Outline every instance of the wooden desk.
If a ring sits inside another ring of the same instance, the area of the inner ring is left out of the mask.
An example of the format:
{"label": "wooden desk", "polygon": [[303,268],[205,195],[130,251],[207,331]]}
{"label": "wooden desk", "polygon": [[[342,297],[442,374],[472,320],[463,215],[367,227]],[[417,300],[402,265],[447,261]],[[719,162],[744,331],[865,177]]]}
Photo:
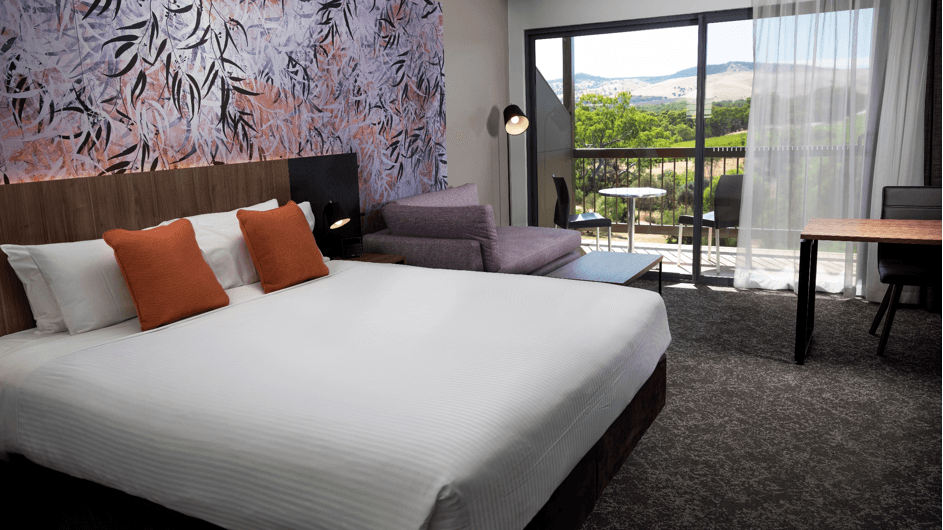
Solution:
{"label": "wooden desk", "polygon": [[800,365],[804,363],[813,331],[817,249],[819,240],[837,241],[937,245],[941,245],[943,225],[940,220],[861,219],[811,219],[801,233],[797,317],[795,351],[795,363]]}

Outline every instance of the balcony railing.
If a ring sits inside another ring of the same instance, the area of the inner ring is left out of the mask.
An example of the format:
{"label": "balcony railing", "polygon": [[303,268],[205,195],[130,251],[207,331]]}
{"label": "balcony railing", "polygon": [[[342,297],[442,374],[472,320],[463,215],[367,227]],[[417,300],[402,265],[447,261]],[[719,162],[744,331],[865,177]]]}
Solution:
{"label": "balcony railing", "polygon": [[[661,253],[676,270],[689,274],[694,259],[690,242],[677,247],[678,216],[693,215],[695,167],[695,148],[647,148],[643,149],[575,149],[574,187],[576,191],[576,208],[584,212],[596,211],[613,220],[613,232],[627,231],[625,200],[598,195],[598,190],[613,187],[649,187],[665,189],[667,195],[657,198],[636,200],[634,224],[636,234],[654,234],[668,236],[667,240],[654,242],[659,238],[651,238],[640,247],[636,240],[636,252]],[[864,151],[860,138],[858,146],[834,145],[758,146],[754,152],[758,158],[775,157],[778,164],[799,164],[813,174],[827,174],[835,158],[861,157]],[[703,213],[713,211],[715,187],[721,175],[729,173],[743,173],[746,147],[724,147],[704,149],[704,180]],[[769,233],[773,235],[789,232],[797,238],[806,221],[804,215],[796,214],[787,227],[753,225],[753,259],[767,264],[771,271],[789,267],[789,260],[794,258],[794,250],[777,243],[782,237],[772,237],[773,244],[756,240],[756,234]],[[737,228],[724,228],[721,251],[712,258],[703,244],[700,263],[718,275],[732,275],[737,251],[729,246],[736,245]],[[834,267],[836,274],[844,270],[845,252],[819,250],[819,267]],[[830,184],[830,178],[822,177],[817,181],[825,190]],[[687,225],[682,233],[686,238],[693,235],[693,227]],[[594,248],[591,239],[587,239],[587,250]],[[705,228],[701,236],[706,237],[709,231]],[[618,248],[627,248],[621,241]]]}
{"label": "balcony railing", "polygon": [[[616,187],[649,187],[665,189],[667,193],[662,197],[637,200],[634,221],[637,233],[651,233],[677,236],[677,220],[680,215],[693,215],[696,148],[615,148],[611,149],[574,149],[575,162],[574,187],[576,191],[576,206],[584,212],[595,211],[613,220],[615,232],[625,231],[627,226],[625,200],[603,197],[597,193],[601,189]],[[714,147],[704,149],[704,213],[713,210],[715,185],[720,176],[727,173],[742,173],[745,154],[745,147]],[[736,237],[731,230],[725,237]],[[690,235],[690,226],[684,235]]]}

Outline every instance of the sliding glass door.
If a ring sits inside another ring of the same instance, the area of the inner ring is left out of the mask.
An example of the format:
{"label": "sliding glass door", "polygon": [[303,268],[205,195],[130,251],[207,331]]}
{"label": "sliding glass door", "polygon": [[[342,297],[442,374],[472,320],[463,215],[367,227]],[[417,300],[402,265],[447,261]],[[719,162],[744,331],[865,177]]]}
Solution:
{"label": "sliding glass door", "polygon": [[[737,180],[742,171],[752,76],[752,25],[749,10],[742,10],[526,32],[527,111],[536,117],[554,101],[567,114],[572,126],[571,213],[595,211],[613,220],[613,251],[662,254],[665,274],[710,283],[731,284],[739,202]],[[544,192],[550,178],[545,147],[549,142],[559,149],[559,125],[567,122],[558,113],[555,120],[534,120],[528,135],[528,211],[530,224],[546,224],[546,211],[552,211],[555,196]],[[595,251],[594,237],[584,235],[584,250]]]}
{"label": "sliding glass door", "polygon": [[738,230],[743,178],[754,64],[751,19],[706,23],[706,56],[703,88],[704,144],[703,166],[702,221],[702,250],[699,254],[701,276],[732,281],[736,260]]}

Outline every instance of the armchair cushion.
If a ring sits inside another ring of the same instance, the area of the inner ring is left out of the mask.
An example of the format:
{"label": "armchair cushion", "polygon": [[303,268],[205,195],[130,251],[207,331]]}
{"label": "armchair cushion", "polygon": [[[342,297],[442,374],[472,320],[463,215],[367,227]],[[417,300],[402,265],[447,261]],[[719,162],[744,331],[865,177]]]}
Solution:
{"label": "armchair cushion", "polygon": [[470,239],[447,239],[424,237],[391,235],[388,228],[380,231],[363,236],[363,248],[364,252],[398,255],[406,256],[406,264],[412,266],[459,270],[484,271],[482,259],[481,246],[477,241]]}
{"label": "armchair cushion", "polygon": [[469,239],[477,241],[481,247],[482,260],[486,271],[491,272],[498,271],[501,267],[496,250],[498,236],[495,225],[493,211],[491,205],[457,206],[419,206],[403,205],[396,202],[383,207],[382,214],[391,234],[399,236],[413,236],[448,239]]}
{"label": "armchair cushion", "polygon": [[503,226],[497,228],[498,240],[497,249],[498,257],[501,267],[497,272],[527,274],[571,252],[580,248],[581,236],[578,231],[541,227],[519,226]]}
{"label": "armchair cushion", "polygon": [[409,206],[424,206],[431,207],[454,206],[475,206],[479,205],[476,184],[471,183],[460,186],[399,199],[392,201],[392,203]]}

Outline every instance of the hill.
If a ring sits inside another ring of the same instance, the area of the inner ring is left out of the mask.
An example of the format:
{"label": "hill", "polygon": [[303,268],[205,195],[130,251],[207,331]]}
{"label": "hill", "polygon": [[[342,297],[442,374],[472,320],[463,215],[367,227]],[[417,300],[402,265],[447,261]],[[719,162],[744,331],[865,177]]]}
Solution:
{"label": "hill", "polygon": [[[576,73],[574,81],[577,97],[590,93],[612,96],[620,92],[627,91],[633,94],[633,104],[640,105],[665,104],[692,94],[696,85],[696,68],[687,68],[670,75],[626,78],[608,78],[581,73]],[[708,85],[715,93],[715,99],[730,100],[738,100],[750,97],[752,89],[753,65],[747,62],[729,62],[727,63],[707,66]],[[562,79],[555,79],[547,82],[562,101]]]}
{"label": "hill", "polygon": [[[753,71],[753,64],[748,62],[733,61],[724,64],[710,65],[706,66],[706,75],[711,75],[732,72]],[[691,67],[667,76],[647,77],[635,78],[651,84],[657,84],[672,79],[690,77],[697,77],[697,67]]]}

